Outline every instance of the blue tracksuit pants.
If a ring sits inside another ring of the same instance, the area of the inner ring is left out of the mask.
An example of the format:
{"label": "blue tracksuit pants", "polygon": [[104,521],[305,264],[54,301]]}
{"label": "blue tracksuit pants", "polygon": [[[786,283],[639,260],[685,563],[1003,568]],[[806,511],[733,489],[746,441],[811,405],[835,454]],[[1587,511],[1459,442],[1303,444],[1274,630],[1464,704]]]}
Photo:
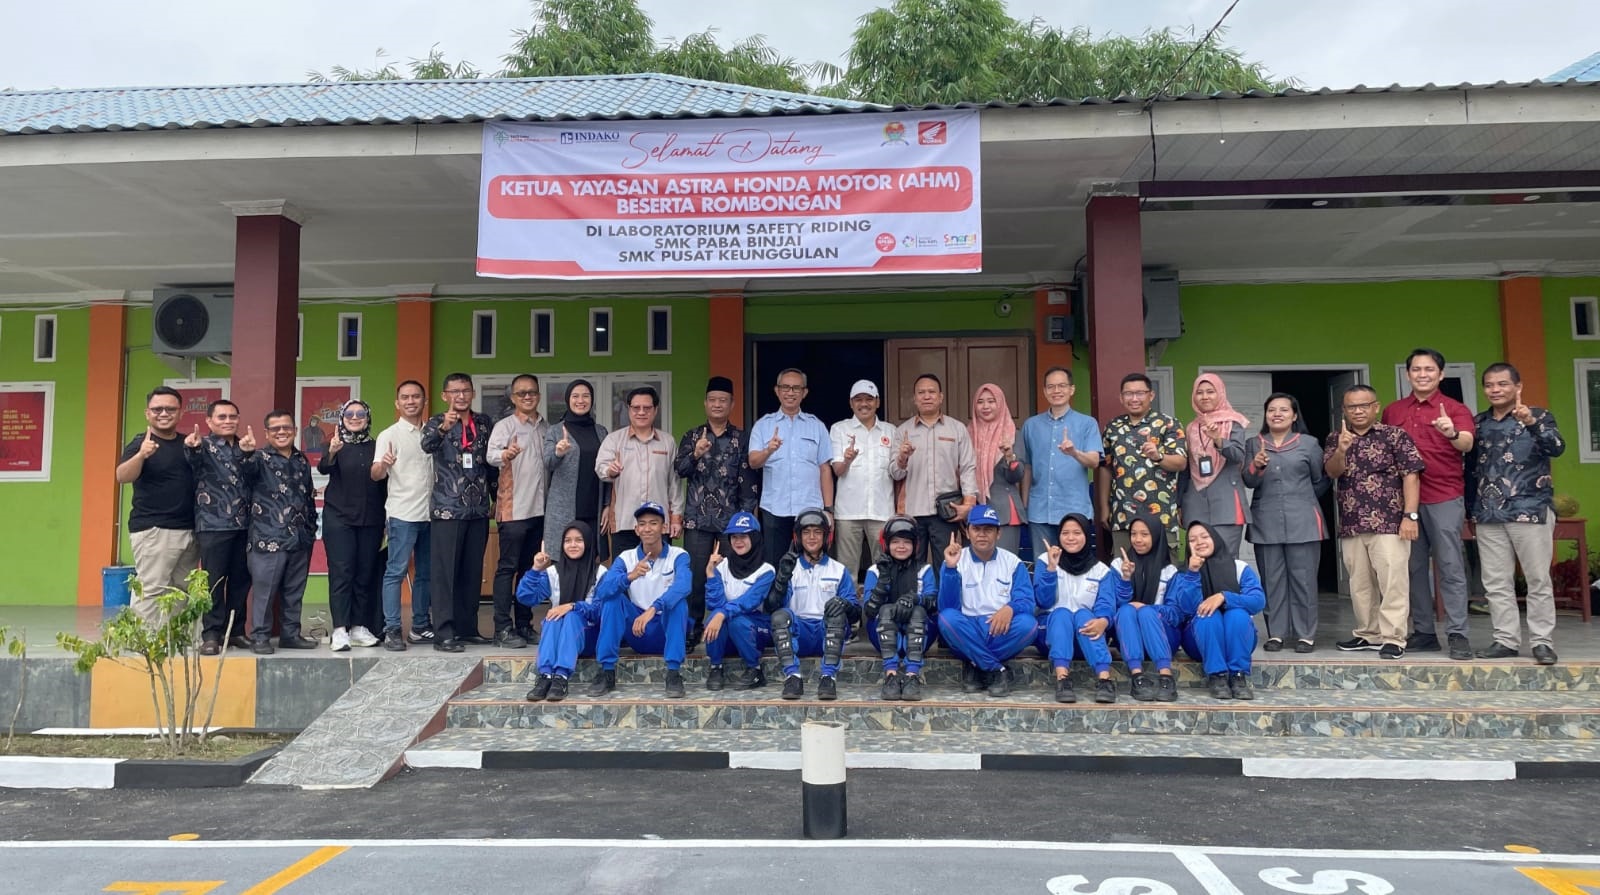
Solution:
{"label": "blue tracksuit pants", "polygon": [[540,641],[537,647],[537,673],[553,676],[571,677],[580,655],[594,656],[600,628],[601,611],[598,604],[583,601],[559,619],[544,621]]}
{"label": "blue tracksuit pants", "polygon": [[[826,630],[824,618],[808,619],[788,613],[791,620],[792,644],[796,661],[782,670],[785,676],[799,674],[799,657],[824,656]],[[820,675],[826,677],[833,677],[837,675],[838,665],[824,662],[820,668]],[[845,623],[841,643],[848,643],[852,632],[851,624]]]}
{"label": "blue tracksuit pants", "polygon": [[1114,621],[1118,644],[1125,662],[1130,671],[1143,671],[1146,658],[1159,670],[1170,669],[1172,661],[1172,646],[1164,618],[1155,606],[1134,607],[1131,603],[1118,608]]}
{"label": "blue tracksuit pants", "polygon": [[942,640],[957,656],[985,671],[999,670],[1004,662],[1018,655],[1028,645],[1034,641],[1038,625],[1033,615],[1014,615],[1008,630],[998,635],[990,635],[989,630],[990,616],[967,616],[958,609],[944,609],[939,614],[939,623]]}
{"label": "blue tracksuit pants", "polygon": [[[905,661],[907,638],[905,625],[897,625],[896,648],[896,658],[892,660],[884,660],[883,667],[886,672],[901,670],[902,663],[906,674],[920,674],[922,662],[912,663]],[[934,613],[927,616],[924,645],[924,656],[935,645],[938,632],[938,614]],[[881,642],[877,627],[876,619],[864,620],[864,631],[876,654],[882,655]]]}
{"label": "blue tracksuit pants", "polygon": [[651,619],[642,636],[632,634],[632,624],[644,612],[630,600],[623,598],[603,603],[595,656],[604,669],[614,669],[620,647],[625,642],[635,653],[649,655],[662,655],[668,670],[679,670],[685,657],[688,613],[686,600]]}
{"label": "blue tracksuit pants", "polygon": [[757,667],[763,651],[772,647],[770,622],[767,616],[738,615],[731,618],[726,618],[717,638],[706,642],[706,651],[710,666],[722,666],[730,644],[749,668]]}
{"label": "blue tracksuit pants", "polygon": [[1184,651],[1201,661],[1206,674],[1233,672],[1249,674],[1251,667],[1251,657],[1257,642],[1257,632],[1251,614],[1242,609],[1224,609],[1207,617],[1194,617],[1183,628],[1181,638]]}
{"label": "blue tracksuit pants", "polygon": [[1048,654],[1055,668],[1069,668],[1076,649],[1097,674],[1109,670],[1111,663],[1109,647],[1105,634],[1093,639],[1077,631],[1095,617],[1090,609],[1072,610],[1060,607],[1051,612],[1043,629],[1048,647]]}

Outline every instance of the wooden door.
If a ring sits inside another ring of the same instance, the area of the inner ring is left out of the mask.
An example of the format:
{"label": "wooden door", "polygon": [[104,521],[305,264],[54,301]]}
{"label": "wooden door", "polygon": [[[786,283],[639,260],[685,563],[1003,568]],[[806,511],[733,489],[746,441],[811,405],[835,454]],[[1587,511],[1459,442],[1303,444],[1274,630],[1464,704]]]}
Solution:
{"label": "wooden door", "polygon": [[930,373],[939,376],[948,397],[953,392],[952,383],[956,376],[957,355],[955,339],[898,339],[885,342],[885,375],[884,394],[881,401],[881,413],[889,422],[898,423],[915,416],[913,390],[915,381],[921,374]]}
{"label": "wooden door", "polygon": [[1021,419],[1026,417],[1034,402],[1031,347],[1031,338],[1027,336],[984,336],[970,337],[895,339],[886,342],[884,416],[891,422],[899,423],[916,415],[912,394],[916,378],[925,372],[939,376],[944,388],[946,414],[964,421],[969,417],[973,391],[984,382],[992,382],[1003,390],[1012,413]]}

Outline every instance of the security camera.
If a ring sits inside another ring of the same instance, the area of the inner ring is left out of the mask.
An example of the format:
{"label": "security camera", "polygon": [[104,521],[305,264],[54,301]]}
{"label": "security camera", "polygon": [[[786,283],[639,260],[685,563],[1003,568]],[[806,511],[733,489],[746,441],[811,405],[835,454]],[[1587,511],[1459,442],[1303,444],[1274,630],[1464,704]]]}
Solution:
{"label": "security camera", "polygon": [[996,303],[995,310],[998,317],[1008,317],[1012,312],[1012,306],[1010,301],[1002,300]]}

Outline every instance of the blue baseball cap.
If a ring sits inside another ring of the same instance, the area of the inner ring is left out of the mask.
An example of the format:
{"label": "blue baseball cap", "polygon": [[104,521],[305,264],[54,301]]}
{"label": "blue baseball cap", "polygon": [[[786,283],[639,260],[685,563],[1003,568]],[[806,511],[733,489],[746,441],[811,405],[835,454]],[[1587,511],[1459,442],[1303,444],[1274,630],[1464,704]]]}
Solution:
{"label": "blue baseball cap", "polygon": [[669,517],[666,511],[659,503],[647,501],[639,506],[634,512],[634,518],[637,519],[647,514],[653,514],[659,517],[664,521]]}
{"label": "blue baseball cap", "polygon": [[966,523],[970,526],[1000,526],[1000,521],[997,513],[993,507],[985,504],[977,504],[969,511]]}
{"label": "blue baseball cap", "polygon": [[722,534],[747,534],[760,531],[761,527],[756,517],[748,512],[741,511],[734,514],[730,519]]}

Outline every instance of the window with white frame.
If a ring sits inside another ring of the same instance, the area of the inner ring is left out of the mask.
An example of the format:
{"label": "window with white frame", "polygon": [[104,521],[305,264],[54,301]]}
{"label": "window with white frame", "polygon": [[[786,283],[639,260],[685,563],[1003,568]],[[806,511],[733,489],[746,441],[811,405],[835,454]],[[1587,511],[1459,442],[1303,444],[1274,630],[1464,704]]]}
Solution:
{"label": "window with white frame", "polygon": [[671,308],[667,306],[654,306],[647,309],[647,354],[670,354],[672,341]]}
{"label": "window with white frame", "polygon": [[1152,388],[1155,394],[1151,405],[1159,412],[1171,416],[1175,416],[1174,385],[1174,376],[1173,367],[1153,367],[1147,368],[1146,373],[1151,380]]}
{"label": "window with white frame", "polygon": [[43,314],[34,316],[34,340],[33,361],[38,362],[55,362],[57,353],[57,316],[52,314],[48,315]]}
{"label": "window with white frame", "polygon": [[338,317],[338,361],[361,360],[362,354],[362,315],[358,313],[340,313]]}
{"label": "window with white frame", "polygon": [[530,357],[554,357],[554,309],[536,309],[531,312],[530,339]]}
{"label": "window with white frame", "polygon": [[472,329],[471,358],[492,358],[496,356],[497,333],[497,312],[493,310],[479,310],[472,313]]}
{"label": "window with white frame", "polygon": [[612,320],[612,313],[610,308],[590,308],[589,313],[589,355],[594,356],[610,356],[612,352],[613,331]]}
{"label": "window with white frame", "polygon": [[[1473,414],[1478,413],[1478,397],[1479,391],[1476,376],[1476,366],[1472,363],[1446,363],[1438,390],[1449,397],[1459,401]],[[1404,397],[1411,394],[1413,390],[1407,375],[1407,367],[1405,363],[1396,364],[1396,397]]]}
{"label": "window with white frame", "polygon": [[626,400],[627,393],[636,387],[647,386],[655,388],[660,398],[656,426],[664,431],[673,432],[671,395],[672,387],[672,374],[666,371],[645,371],[601,374],[589,373],[560,373],[540,375],[543,415],[554,424],[559,422],[566,410],[566,390],[572,381],[580,378],[589,382],[594,390],[593,412],[597,420],[612,429],[626,428],[629,424]]}
{"label": "window with white frame", "polygon": [[302,313],[297,315],[297,334],[296,357],[297,362],[303,360],[304,326],[304,314]]}
{"label": "window with white frame", "polygon": [[1600,358],[1582,358],[1574,361],[1578,424],[1579,431],[1577,438],[1581,463],[1600,463]]}
{"label": "window with white frame", "polygon": [[1600,340],[1600,298],[1591,297],[1572,297],[1571,302],[1572,337],[1577,340]]}

